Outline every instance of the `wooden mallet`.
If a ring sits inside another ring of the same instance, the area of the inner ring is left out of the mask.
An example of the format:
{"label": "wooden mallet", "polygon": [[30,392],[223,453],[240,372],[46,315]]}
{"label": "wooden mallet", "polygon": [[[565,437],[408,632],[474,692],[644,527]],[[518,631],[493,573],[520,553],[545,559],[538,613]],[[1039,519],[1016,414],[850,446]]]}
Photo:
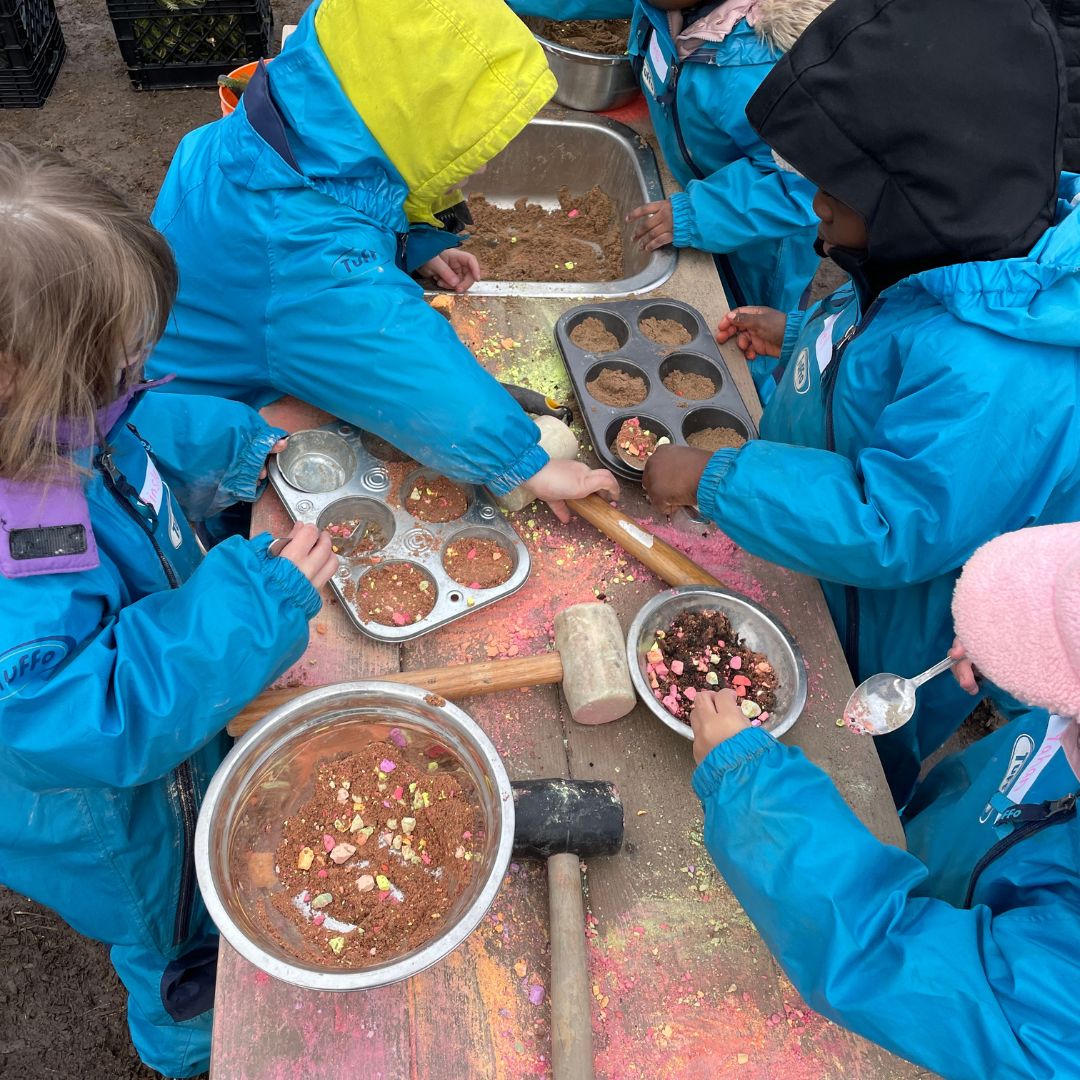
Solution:
{"label": "wooden mallet", "polygon": [[[571,715],[578,723],[600,724],[622,717],[632,710],[637,700],[629,676],[623,633],[613,609],[601,602],[589,602],[570,606],[556,615],[554,622],[556,651],[527,658],[491,661],[378,675],[378,680],[412,685],[451,700],[519,688],[560,683]],[[237,738],[273,710],[312,688],[305,686],[266,690],[233,717],[226,730]]]}
{"label": "wooden mallet", "polygon": [[513,851],[516,857],[546,860],[548,882],[551,968],[550,986],[553,1080],[591,1080],[594,1076],[592,1044],[591,1007],[585,935],[585,920],[579,860],[618,853],[622,845],[624,825],[623,808],[616,787],[608,782],[544,779],[512,783],[516,819]]}

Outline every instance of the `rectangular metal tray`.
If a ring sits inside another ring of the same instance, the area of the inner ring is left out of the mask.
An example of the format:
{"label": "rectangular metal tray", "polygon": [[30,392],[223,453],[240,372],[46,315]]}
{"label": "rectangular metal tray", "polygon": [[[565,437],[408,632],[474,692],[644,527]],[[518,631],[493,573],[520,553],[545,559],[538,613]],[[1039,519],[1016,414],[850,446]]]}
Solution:
{"label": "rectangular metal tray", "polygon": [[[291,435],[286,452],[270,461],[269,478],[292,519],[325,527],[330,521],[358,517],[358,511],[368,511],[386,531],[394,530],[389,542],[376,552],[343,562],[330,584],[347,614],[359,630],[375,640],[395,643],[411,640],[514,593],[525,583],[530,571],[530,554],[513,528],[482,487],[458,483],[470,501],[465,515],[451,522],[435,523],[420,520],[405,510],[397,493],[419,475],[440,475],[401,455],[395,457],[383,441],[341,421]],[[429,576],[437,592],[433,610],[420,621],[402,626],[365,622],[347,591],[348,584],[357,584],[365,572],[397,561],[416,565]],[[491,588],[473,589],[453,581],[442,566],[442,555],[449,542],[470,537],[497,539],[512,558],[513,572],[505,583]],[[337,505],[355,499],[367,500],[363,504]]]}
{"label": "rectangular metal tray", "polygon": [[630,127],[604,117],[570,111],[556,111],[536,117],[489,164],[484,172],[471,178],[463,187],[464,194],[481,193],[493,204],[508,208],[523,197],[550,210],[559,209],[559,190],[564,187],[577,196],[597,185],[612,198],[619,221],[623,222],[623,276],[616,280],[575,283],[506,281],[486,278],[471,286],[469,296],[616,297],[646,292],[662,285],[674,272],[679,252],[671,246],[644,253],[632,240],[633,226],[625,224],[625,216],[640,205],[664,199],[658,163],[650,145]]}
{"label": "rectangular metal tray", "polygon": [[[620,478],[640,482],[642,474],[619,459],[609,448],[623,422],[630,417],[640,417],[648,429],[668,437],[675,445],[687,445],[687,436],[706,427],[732,427],[748,438],[756,438],[757,430],[714,339],[700,313],[681,301],[667,300],[628,300],[599,304],[586,304],[567,310],[555,325],[555,339],[566,366],[583,419],[600,461]],[[612,407],[591,396],[586,385],[601,369],[614,367],[645,379],[649,393],[640,403],[629,407]],[[667,390],[661,381],[673,370],[681,369],[708,375],[716,385],[716,394],[704,400],[686,400]],[[605,354],[583,351],[571,341],[570,334],[587,317],[597,317],[621,344],[617,350]],[[677,346],[655,344],[640,331],[640,320],[652,317],[677,321],[693,336],[689,344]]]}

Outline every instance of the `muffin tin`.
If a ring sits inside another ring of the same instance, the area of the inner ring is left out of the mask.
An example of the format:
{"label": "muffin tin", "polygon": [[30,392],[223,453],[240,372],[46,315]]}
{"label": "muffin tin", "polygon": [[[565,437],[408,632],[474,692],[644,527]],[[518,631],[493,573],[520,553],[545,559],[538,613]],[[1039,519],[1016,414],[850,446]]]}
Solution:
{"label": "muffin tin", "polygon": [[[555,338],[566,365],[581,412],[598,457],[617,476],[640,483],[642,473],[620,459],[609,449],[625,419],[639,417],[646,428],[678,445],[687,445],[687,436],[708,427],[730,427],[749,439],[756,437],[756,429],[704,319],[693,307],[675,300],[630,300],[578,306],[566,312],[555,325]],[[646,380],[647,396],[635,406],[610,406],[591,396],[587,386],[603,368],[615,368]],[[569,334],[588,317],[595,317],[619,340],[619,348],[607,353],[586,352],[573,343]],[[714,395],[700,400],[683,399],[663,386],[663,379],[676,369],[706,375],[715,383]],[[658,344],[641,333],[640,322],[647,318],[675,320],[693,336],[689,344],[676,346]]]}
{"label": "muffin tin", "polygon": [[[459,484],[469,502],[464,515],[447,523],[425,522],[405,510],[401,490],[407,494],[420,479],[440,475],[413,462],[401,471],[402,454],[366,432],[341,422],[291,434],[286,449],[270,461],[269,478],[293,519],[323,527],[331,522],[366,516],[377,522],[388,542],[381,548],[343,562],[330,584],[343,607],[359,630],[375,640],[395,643],[410,640],[513,593],[525,583],[531,566],[526,546],[485,491],[470,484]],[[416,622],[400,626],[364,621],[353,597],[363,575],[396,562],[411,564],[427,576],[437,593],[431,613]],[[441,564],[444,550],[452,542],[474,537],[496,540],[510,558],[514,571],[502,585],[474,590],[451,579]],[[393,471],[386,466],[398,462]]]}

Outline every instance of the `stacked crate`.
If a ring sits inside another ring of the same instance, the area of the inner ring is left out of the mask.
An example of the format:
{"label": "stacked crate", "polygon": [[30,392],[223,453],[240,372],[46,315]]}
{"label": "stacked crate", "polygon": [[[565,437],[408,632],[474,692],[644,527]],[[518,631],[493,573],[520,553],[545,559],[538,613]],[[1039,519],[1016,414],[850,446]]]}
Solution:
{"label": "stacked crate", "polygon": [[269,0],[107,0],[107,7],[131,81],[139,89],[156,89],[213,86],[219,76],[248,61],[268,56],[273,22]]}
{"label": "stacked crate", "polygon": [[65,55],[65,45],[60,25],[52,0],[0,0],[0,108],[38,108],[43,106],[53,86]]}

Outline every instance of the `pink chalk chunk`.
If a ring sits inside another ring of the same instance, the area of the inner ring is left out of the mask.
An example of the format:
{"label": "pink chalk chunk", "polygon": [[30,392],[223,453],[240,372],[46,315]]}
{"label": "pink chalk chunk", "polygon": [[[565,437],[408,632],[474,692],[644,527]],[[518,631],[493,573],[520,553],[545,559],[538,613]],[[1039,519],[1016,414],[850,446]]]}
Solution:
{"label": "pink chalk chunk", "polygon": [[674,675],[679,676],[683,674],[684,670],[684,663],[680,660],[673,660],[670,665],[670,670]]}
{"label": "pink chalk chunk", "polygon": [[318,871],[317,876],[322,879],[328,878],[328,872],[324,867]]}
{"label": "pink chalk chunk", "polygon": [[385,773],[390,773],[396,769],[396,763],[388,759],[382,759],[379,766],[380,770]]}
{"label": "pink chalk chunk", "polygon": [[669,673],[669,669],[667,665],[661,662],[655,666],[655,673],[660,677],[666,677]]}
{"label": "pink chalk chunk", "polygon": [[739,670],[742,666],[742,660],[740,656],[736,655],[730,658],[729,663],[729,667],[733,670]]}
{"label": "pink chalk chunk", "polygon": [[691,686],[684,689],[683,694],[689,701],[694,701],[697,695],[697,689]]}
{"label": "pink chalk chunk", "polygon": [[534,984],[530,986],[528,994],[529,1000],[534,1006],[538,1006],[543,1003],[545,995],[544,987],[538,984]]}
{"label": "pink chalk chunk", "polygon": [[388,738],[393,744],[399,748],[403,748],[406,746],[407,742],[405,735],[399,728],[391,728]]}
{"label": "pink chalk chunk", "polygon": [[335,847],[337,842],[333,836],[329,834],[324,834],[323,839],[323,845],[326,852],[330,851]]}
{"label": "pink chalk chunk", "polygon": [[403,789],[400,785],[395,788],[392,796],[394,800],[401,800],[403,796]]}
{"label": "pink chalk chunk", "polygon": [[315,914],[312,918],[312,923],[316,926],[321,926],[325,920],[326,916],[320,912]]}
{"label": "pink chalk chunk", "polygon": [[408,620],[407,616],[400,612],[394,612],[392,615],[392,620],[395,626],[403,626],[407,624],[409,620]]}

